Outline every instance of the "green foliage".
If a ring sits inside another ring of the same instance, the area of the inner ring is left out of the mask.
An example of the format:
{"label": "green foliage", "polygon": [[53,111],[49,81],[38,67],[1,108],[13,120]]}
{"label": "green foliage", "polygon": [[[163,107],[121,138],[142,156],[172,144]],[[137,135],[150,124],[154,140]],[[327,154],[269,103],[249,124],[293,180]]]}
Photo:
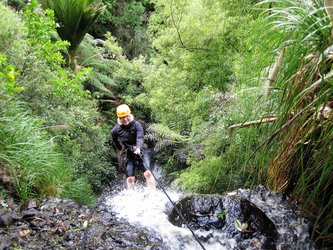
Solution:
{"label": "green foliage", "polygon": [[[43,118],[43,124],[51,134],[55,136],[54,141],[59,152],[63,154],[65,163],[70,163],[73,168],[72,176],[76,179],[84,178],[89,181],[95,191],[101,191],[106,183],[112,180],[114,171],[108,158],[108,149],[105,143],[109,138],[107,138],[108,132],[97,124],[101,118],[97,111],[98,109],[97,102],[90,97],[89,93],[83,89],[83,83],[91,77],[92,70],[88,68],[79,71],[74,74],[62,68],[63,62],[60,52],[64,50],[64,42],[58,42],[52,12],[47,11],[45,16],[36,3],[32,1],[27,7],[24,17],[26,29],[18,18],[11,18],[12,26],[17,29],[12,37],[8,36],[12,41],[5,50],[8,61],[7,65],[12,65],[21,73],[16,78],[16,87],[23,87],[22,91],[14,95],[15,100],[19,100],[26,103],[25,107],[36,116]],[[5,21],[3,26],[10,26]],[[16,44],[23,45],[12,48]]]}
{"label": "green foliage", "polygon": [[216,217],[221,220],[225,218],[226,216],[226,211],[225,210],[221,212],[218,212],[216,216]]}
{"label": "green foliage", "polygon": [[[25,70],[25,73],[18,77],[18,82],[25,87],[24,100],[37,105],[36,109],[45,109],[41,106],[45,105],[47,109],[52,102],[57,105],[60,103],[67,104],[75,104],[81,97],[87,97],[87,93],[82,89],[82,82],[89,74],[89,70],[84,70],[75,75],[67,71],[62,68],[64,61],[61,53],[69,43],[62,42],[55,39],[56,34],[55,29],[56,25],[53,19],[53,11],[47,10],[45,15],[42,15],[38,5],[34,0],[27,7],[24,14],[24,18],[27,29],[28,39],[19,41],[26,42],[31,52],[23,51],[24,55],[20,62],[17,62],[19,69]],[[42,100],[32,100],[39,97]],[[29,70],[26,70],[27,66]]]}
{"label": "green foliage", "polygon": [[91,205],[96,204],[97,200],[95,195],[92,190],[87,184],[86,180],[82,178],[80,178],[66,183],[61,194],[61,197],[64,197],[75,200],[81,204],[87,204]]}
{"label": "green foliage", "polygon": [[54,12],[51,10],[46,10],[45,15],[41,15],[39,6],[37,2],[33,0],[28,5],[24,12],[24,16],[25,24],[28,30],[28,41],[29,45],[33,48],[36,55],[40,60],[45,60],[48,65],[55,70],[64,63],[64,61],[60,51],[65,49],[70,44],[66,41],[54,41],[56,24],[54,20]]}
{"label": "green foliage", "polygon": [[[109,33],[105,35],[106,40],[94,39],[89,35],[85,38],[78,51],[79,58],[78,61],[82,66],[92,68],[89,78],[85,82],[85,87],[90,90],[99,101],[100,111],[105,115],[109,115],[110,109],[114,117],[114,108],[119,102],[124,102],[125,99],[135,110],[139,110],[134,107],[138,105],[134,97],[143,92],[141,84],[143,80],[144,71],[144,58],[140,57],[132,60],[129,60],[124,56],[123,51],[116,41],[117,40]],[[138,112],[136,112],[136,115],[141,116]]]}
{"label": "green foliage", "polygon": [[[114,25],[117,27],[125,26],[127,28],[138,26],[142,24],[143,20],[143,14],[145,9],[141,2],[142,1],[129,1],[127,4],[126,1],[119,1],[117,4],[119,6],[114,6],[117,8],[123,7],[124,9],[119,17],[113,19]],[[121,5],[119,2],[122,2]]]}
{"label": "green foliage", "polygon": [[75,51],[83,39],[87,31],[96,19],[100,13],[99,4],[94,0],[87,0],[73,1],[63,0],[59,1],[48,0],[42,1],[45,6],[53,10],[56,18],[59,23],[59,27],[56,28],[62,40],[70,42],[69,51]]}
{"label": "green foliage", "polygon": [[11,96],[18,92],[22,90],[22,87],[17,87],[15,84],[15,75],[17,75],[17,72],[15,71],[14,66],[10,64],[8,66],[6,63],[7,58],[5,57],[0,53],[0,96],[3,96],[7,95]]}
{"label": "green foliage", "polygon": [[267,139],[264,149],[259,155],[262,159],[268,156],[271,161],[262,161],[267,163],[268,169],[256,169],[256,173],[268,172],[268,183],[273,189],[288,193],[291,197],[300,201],[299,206],[306,216],[315,219],[313,235],[319,241],[318,245],[324,247],[330,244],[332,221],[328,220],[332,214],[332,202],[329,202],[333,194],[328,187],[332,186],[332,180],[329,176],[332,171],[332,159],[329,152],[331,146],[332,127],[331,116],[332,88],[331,71],[333,63],[329,55],[331,48],[332,28],[326,8],[331,9],[321,1],[294,1],[282,0],[280,1],[262,1],[263,4],[273,3],[273,8],[267,11],[267,20],[270,24],[263,29],[270,27],[271,31],[264,38],[267,42],[272,38],[268,35],[273,33],[277,35],[272,44],[272,49],[280,51],[284,48],[283,66],[275,82],[273,87],[280,90],[271,98],[277,105],[275,112],[279,118],[270,131],[265,132]]}
{"label": "green foliage", "polygon": [[[215,113],[217,121],[215,124],[205,123],[198,130],[197,134],[192,136],[192,143],[198,144],[192,150],[187,153],[189,168],[183,173],[179,177],[175,183],[183,189],[198,193],[222,193],[227,190],[232,190],[242,187],[251,187],[259,178],[263,182],[267,176],[267,172],[262,172],[258,173],[260,169],[259,167],[263,161],[263,157],[258,156],[252,157],[256,150],[265,139],[264,135],[270,130],[271,125],[258,125],[255,127],[235,129],[231,137],[227,136],[226,131],[227,129],[226,124],[233,122],[229,120],[232,116],[232,112],[226,109],[220,111]],[[205,178],[195,184],[201,174]],[[219,117],[223,113],[223,118]],[[202,153],[198,153],[201,149]]]}
{"label": "green foliage", "polygon": [[167,161],[165,162],[160,161],[163,163],[163,171],[164,171],[170,175],[174,175],[179,176],[179,169],[181,169],[181,168],[178,163],[180,162],[176,160],[175,161],[175,157],[171,157],[169,156],[169,152],[166,152],[164,155],[162,151],[158,154],[160,160],[162,157],[167,158]]}
{"label": "green foliage", "polygon": [[[50,131],[56,135],[56,140],[62,153],[67,157],[65,158],[75,166],[75,175],[77,179],[82,176],[87,179],[95,191],[101,191],[106,183],[107,183],[113,178],[114,168],[110,166],[107,156],[107,148],[104,142],[108,140],[104,131],[96,122],[101,119],[97,111],[97,103],[89,97],[88,92],[83,90],[83,83],[89,79],[95,73],[91,69],[87,68],[72,74],[59,66],[54,70],[50,69],[50,62],[44,64],[40,62],[29,62],[33,64],[39,63],[39,66],[25,75],[23,80],[25,85],[28,84],[26,88],[28,92],[23,99],[35,104],[30,107],[40,115],[47,118],[46,125],[51,128],[60,125],[65,125],[68,129],[62,130]],[[52,47],[48,47],[48,43],[43,44],[50,54],[58,52],[62,48],[53,51]],[[45,25],[42,21],[39,25]],[[51,28],[50,33],[54,33]],[[35,32],[34,28],[31,32]],[[43,68],[43,72],[39,71]],[[42,26],[41,29],[45,30]]]}
{"label": "green foliage", "polygon": [[26,1],[22,0],[7,0],[7,4],[11,6],[13,6],[18,10],[19,10],[23,9],[26,5]]}
{"label": "green foliage", "polygon": [[49,127],[55,136],[55,140],[61,147],[58,149],[67,157],[65,158],[75,166],[75,174],[78,179],[81,176],[85,177],[93,187],[94,191],[101,192],[103,189],[114,177],[115,170],[109,161],[108,156],[108,149],[105,143],[109,140],[107,131],[103,131],[112,129],[109,127],[102,128],[100,125],[96,124],[96,120],[100,118],[96,110],[95,102],[91,101],[85,100],[82,106],[73,106],[69,108],[65,107],[59,107],[49,110],[49,114],[48,116],[54,124],[62,124],[66,125],[64,129],[52,129],[53,126]]}
{"label": "green foliage", "polygon": [[[7,7],[5,7],[0,1],[0,27],[1,25],[0,34],[0,52],[4,54],[8,58],[12,61],[12,58],[22,58],[23,56],[21,52],[23,50],[26,48],[26,43],[21,41],[19,43],[19,39],[25,35],[24,27],[22,22],[20,20],[19,16],[15,14]],[[11,61],[12,65],[16,65],[16,64]]]}
{"label": "green foliage", "polygon": [[165,147],[169,147],[174,148],[178,145],[185,142],[186,138],[185,137],[173,131],[167,127],[166,127],[161,124],[151,124],[147,130],[146,140],[147,139],[156,142],[155,146],[155,150],[158,151]]}
{"label": "green foliage", "polygon": [[152,60],[152,65],[147,74],[144,85],[147,94],[140,97],[140,101],[148,104],[156,121],[160,122],[182,133],[188,133],[194,130],[198,131],[197,126],[202,128],[212,113],[212,106],[214,102],[214,96],[221,91],[225,91],[235,80],[234,70],[239,53],[243,51],[244,39],[248,34],[244,32],[244,27],[251,25],[251,14],[240,16],[230,15],[224,1],[170,1],[155,1],[156,10],[150,20],[149,30],[153,41],[153,45],[157,53]]}
{"label": "green foliage", "polygon": [[209,113],[209,103],[211,103],[210,93],[212,92],[207,88],[197,92],[193,92],[187,85],[186,73],[180,71],[176,68],[172,68],[162,64],[158,64],[149,69],[148,76],[145,81],[144,86],[145,89],[148,93],[148,95],[143,95],[137,98],[139,102],[148,104],[154,116],[154,119],[160,123],[164,124],[179,132],[188,132],[193,124],[204,119]]}
{"label": "green foliage", "polygon": [[112,88],[116,85],[114,81],[111,77],[113,70],[114,64],[115,64],[114,60],[109,60],[107,55],[109,55],[106,49],[103,47],[104,41],[100,41],[100,46],[96,46],[97,41],[93,39],[93,37],[87,34],[78,50],[78,57],[79,55],[78,63],[84,67],[88,67],[92,69],[86,84],[86,88],[90,90],[97,95],[99,94],[103,94],[110,97],[114,97],[114,94],[112,92]]}
{"label": "green foliage", "polygon": [[[307,51],[310,50],[324,50],[330,42],[330,32],[331,28],[327,14],[324,8],[323,1],[316,0],[314,1],[301,1],[297,2],[288,0],[279,0],[272,10],[267,10],[267,12],[272,13],[268,17],[274,26],[274,30],[282,30],[288,34],[288,39],[284,45],[290,45],[295,42],[304,44],[303,50]],[[267,1],[263,1],[259,4],[265,4],[273,1],[268,0]],[[297,33],[293,32],[297,29]]]}
{"label": "green foliage", "polygon": [[104,8],[96,23],[91,30],[95,37],[103,37],[107,32],[111,32],[117,39],[124,50],[124,52],[128,58],[132,59],[140,55],[147,55],[148,40],[145,27],[147,22],[148,12],[150,5],[148,0],[129,0],[114,1],[116,0],[109,1],[103,0]]}
{"label": "green foliage", "polygon": [[233,78],[231,67],[232,65],[232,53],[236,52],[229,48],[226,40],[224,39],[230,31],[228,26],[231,26],[231,21],[227,22],[223,9],[220,3],[215,1],[208,1],[208,3],[199,0],[193,1],[157,1],[156,6],[156,10],[151,18],[149,29],[151,34],[154,38],[153,45],[167,64],[185,73],[187,78],[185,82],[195,91],[207,85],[216,87],[221,90],[225,90],[228,83],[232,82]]}
{"label": "green foliage", "polygon": [[106,65],[110,65],[112,71],[110,76],[115,84],[112,89],[112,93],[119,99],[123,99],[130,104],[135,102],[134,97],[143,92],[142,84],[144,75],[144,64],[145,58],[141,57],[131,60],[128,59],[124,56],[122,48],[120,47],[113,36],[109,33],[105,35],[107,39],[103,44],[107,54],[110,59],[106,61]]}
{"label": "green foliage", "polygon": [[[187,153],[187,162],[190,167],[183,173],[179,177],[175,183],[183,189],[198,193],[219,193],[248,185],[246,182],[247,177],[250,172],[244,165],[252,152],[254,151],[257,140],[256,132],[241,129],[233,134],[231,146],[230,139],[226,134],[226,122],[228,122],[228,118],[223,119],[219,118],[216,123],[212,124],[206,122],[194,132],[191,138],[192,148]],[[200,175],[205,177],[196,184]],[[224,116],[229,117],[230,113],[224,111]]]}
{"label": "green foliage", "polygon": [[[152,58],[150,68],[146,69],[147,75],[144,83],[145,93],[136,98],[139,102],[147,105],[152,112],[154,120],[184,136],[189,139],[178,149],[172,152],[166,168],[173,171],[179,168],[175,159],[181,155],[185,154],[187,159],[186,165],[191,166],[175,181],[182,187],[195,192],[222,192],[226,189],[231,189],[239,187],[245,183],[249,186],[256,168],[261,160],[255,157],[248,163],[249,158],[264,139],[259,133],[269,129],[269,125],[260,126],[258,134],[256,129],[235,129],[233,135],[229,137],[227,130],[230,125],[263,118],[271,109],[271,103],[262,99],[264,87],[251,65],[243,65],[244,59],[240,60],[246,54],[252,53],[245,59],[251,61],[261,52],[250,42],[250,32],[255,25],[258,12],[251,9],[257,1],[242,3],[235,1],[166,1],[160,0],[154,2],[156,10],[150,20],[149,30],[156,52]],[[273,57],[266,60],[265,65],[270,65]]]}
{"label": "green foliage", "polygon": [[9,45],[12,43],[12,38],[20,35],[20,29],[19,18],[7,7],[5,7],[1,2],[0,4],[0,8],[1,18],[0,23],[2,27],[0,31],[0,51],[5,51],[3,50],[8,49],[12,46]]}
{"label": "green foliage", "polygon": [[219,192],[221,193],[227,190],[232,190],[235,188],[242,186],[244,180],[241,179],[241,176],[239,171],[227,165],[228,162],[222,157],[208,157],[200,161],[194,160],[196,161],[191,162],[191,167],[180,174],[180,177],[172,184],[176,186],[194,193],[214,193]]}
{"label": "green foliage", "polygon": [[[73,192],[72,189],[78,189],[78,184],[72,182],[73,174],[72,166],[69,164],[65,164],[61,154],[56,151],[54,142],[48,139],[45,132],[41,127],[41,121],[33,118],[28,114],[23,112],[23,109],[6,101],[1,100],[0,119],[0,157],[1,165],[4,165],[6,173],[12,178],[15,190],[20,199],[24,201],[34,197],[42,198],[46,196],[60,196],[63,192],[62,187],[71,185],[67,190]],[[87,191],[84,198],[79,194],[76,198],[81,201],[90,202],[93,197]],[[82,189],[91,190],[87,182],[83,180],[80,184]]]}
{"label": "green foliage", "polygon": [[67,41],[71,44],[68,46],[69,60],[68,64],[72,70],[76,70],[77,66],[75,60],[76,51],[83,39],[86,34],[97,18],[101,11],[99,3],[95,0],[44,0],[40,2],[42,2],[45,8],[49,8],[53,10],[58,23],[57,30],[59,35],[63,41]]}

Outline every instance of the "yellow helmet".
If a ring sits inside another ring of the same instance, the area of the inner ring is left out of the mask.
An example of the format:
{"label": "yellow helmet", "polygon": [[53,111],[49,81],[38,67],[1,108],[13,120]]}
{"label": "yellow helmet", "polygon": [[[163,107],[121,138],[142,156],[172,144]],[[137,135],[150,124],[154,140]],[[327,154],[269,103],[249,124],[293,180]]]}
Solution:
{"label": "yellow helmet", "polygon": [[124,104],[120,105],[117,108],[117,117],[120,118],[128,115],[131,114],[131,111],[128,105]]}

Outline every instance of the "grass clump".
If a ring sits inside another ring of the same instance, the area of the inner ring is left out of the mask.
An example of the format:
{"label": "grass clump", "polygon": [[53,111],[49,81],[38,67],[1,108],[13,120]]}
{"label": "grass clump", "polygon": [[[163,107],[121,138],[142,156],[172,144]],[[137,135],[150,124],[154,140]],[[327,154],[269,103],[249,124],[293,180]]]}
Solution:
{"label": "grass clump", "polygon": [[85,203],[90,203],[93,199],[92,192],[87,182],[82,179],[73,182],[73,172],[72,167],[64,162],[62,155],[57,152],[53,139],[49,139],[45,131],[42,126],[42,121],[31,116],[22,109],[19,105],[10,103],[6,101],[1,101],[0,116],[0,164],[3,166],[4,172],[10,179],[16,195],[21,201],[25,201],[31,198],[42,198],[49,196],[61,197],[70,194],[77,194],[72,196],[76,200]]}

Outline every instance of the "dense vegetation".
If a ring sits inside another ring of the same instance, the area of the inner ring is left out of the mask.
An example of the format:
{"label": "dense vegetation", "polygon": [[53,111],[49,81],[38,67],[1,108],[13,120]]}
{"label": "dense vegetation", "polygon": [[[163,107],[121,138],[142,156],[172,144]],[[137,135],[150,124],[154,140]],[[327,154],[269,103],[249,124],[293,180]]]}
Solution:
{"label": "dense vegetation", "polygon": [[114,124],[114,107],[123,102],[130,104],[137,118],[146,122],[147,139],[154,147],[165,171],[174,178],[173,185],[191,192],[202,193],[220,193],[240,187],[250,187],[261,184],[290,196],[293,203],[312,222],[314,239],[323,245],[332,243],[332,157],[331,150],[333,109],[332,88],[332,25],[330,1],[284,0],[273,1],[197,0],[175,0],[87,1],[48,0],[37,2],[33,0],[27,5],[22,1],[0,2],[0,154],[0,183],[7,188],[1,195],[15,195],[22,201],[49,196],[69,197],[84,203],[92,203],[96,194],[116,178],[114,149],[109,143],[111,128]]}

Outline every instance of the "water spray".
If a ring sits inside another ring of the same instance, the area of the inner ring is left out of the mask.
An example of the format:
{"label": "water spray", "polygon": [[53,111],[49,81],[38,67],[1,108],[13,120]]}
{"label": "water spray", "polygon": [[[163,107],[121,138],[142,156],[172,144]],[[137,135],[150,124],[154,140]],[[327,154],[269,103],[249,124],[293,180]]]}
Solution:
{"label": "water spray", "polygon": [[171,203],[173,207],[181,218],[194,237],[195,239],[199,244],[203,250],[207,250],[206,249],[201,242],[194,232],[190,227],[184,216],[183,216],[181,212],[177,207],[176,205],[172,200],[162,185],[154,174],[150,167],[146,165],[144,160],[143,159],[142,155],[140,153],[140,158],[142,161],[144,165],[151,173],[154,178],[154,179],[160,188],[164,193],[167,197]]}

